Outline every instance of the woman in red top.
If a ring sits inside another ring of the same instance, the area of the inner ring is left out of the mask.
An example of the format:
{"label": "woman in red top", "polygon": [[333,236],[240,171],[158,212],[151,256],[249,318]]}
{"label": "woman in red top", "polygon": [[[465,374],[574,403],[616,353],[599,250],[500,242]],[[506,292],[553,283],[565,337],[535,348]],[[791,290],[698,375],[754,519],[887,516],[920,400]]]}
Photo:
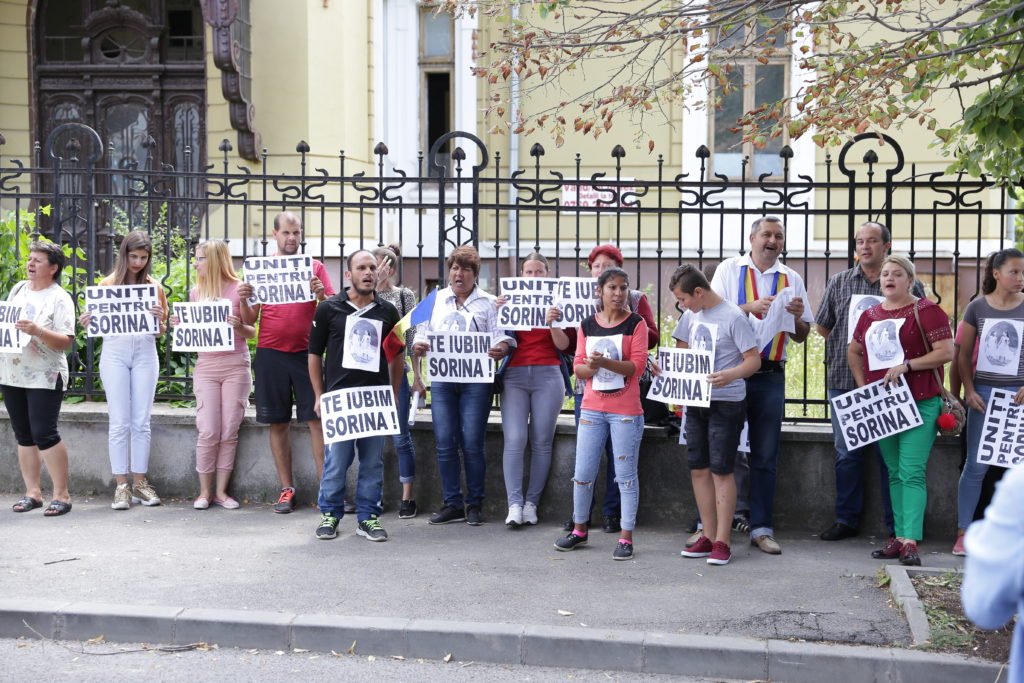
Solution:
{"label": "woman in red top", "polygon": [[[878,559],[898,558],[903,565],[921,565],[916,543],[923,537],[923,520],[926,501],[925,475],[927,463],[937,430],[936,421],[941,411],[941,388],[932,369],[937,369],[941,381],[943,366],[953,360],[953,342],[948,317],[936,304],[926,299],[917,299],[911,292],[915,277],[914,265],[904,257],[891,255],[882,262],[880,282],[885,301],[866,310],[861,316],[848,349],[848,363],[858,386],[884,379],[886,387],[904,375],[924,423],[916,427],[882,439],[879,444],[888,470],[896,536],[883,548],[871,554]],[[891,365],[893,347],[903,352],[903,361]],[[915,318],[915,309],[931,349],[927,348]],[[890,340],[885,334],[890,328],[898,330],[898,340]],[[872,358],[876,369],[869,368]]]}
{"label": "woman in red top", "polygon": [[[504,438],[503,469],[508,501],[507,525],[513,527],[538,524],[537,509],[549,472],[556,421],[562,406],[564,390],[560,352],[570,353],[575,339],[567,334],[576,331],[550,327],[559,310],[553,307],[547,311],[546,327],[514,332],[517,345],[504,371],[504,382],[501,400],[501,412]],[[540,253],[532,253],[525,258],[521,267],[521,277],[548,278],[548,262]],[[531,451],[528,490],[523,495],[524,454],[528,437]]]}

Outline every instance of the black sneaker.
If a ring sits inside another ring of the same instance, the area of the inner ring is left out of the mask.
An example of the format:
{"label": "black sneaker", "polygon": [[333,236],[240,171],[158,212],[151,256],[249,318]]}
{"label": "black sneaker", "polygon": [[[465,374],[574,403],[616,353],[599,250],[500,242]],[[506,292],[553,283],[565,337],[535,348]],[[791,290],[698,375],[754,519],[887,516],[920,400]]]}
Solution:
{"label": "black sneaker", "polygon": [[731,527],[732,531],[738,532],[744,534],[748,534],[750,530],[749,522],[745,516],[738,515],[733,518]]}
{"label": "black sneaker", "polygon": [[613,552],[613,560],[628,560],[633,558],[633,544],[619,541],[616,546],[615,550]]}
{"label": "black sneaker", "polygon": [[399,519],[409,519],[417,517],[418,511],[415,500],[401,500],[399,511]]}
{"label": "black sneaker", "polygon": [[834,525],[819,535],[820,540],[829,541],[837,541],[856,536],[858,533],[858,529],[837,521]]}
{"label": "black sneaker", "polygon": [[468,525],[478,526],[483,524],[483,520],[480,506],[472,505],[467,507],[465,518]]}
{"label": "black sneaker", "polygon": [[429,524],[436,525],[446,524],[461,521],[465,521],[466,517],[464,509],[448,505],[444,505],[439,512],[430,517]]}
{"label": "black sneaker", "polygon": [[586,545],[588,540],[588,535],[580,536],[570,532],[567,536],[557,539],[554,544],[555,548],[560,551],[570,551],[579,546]]}
{"label": "black sneaker", "polygon": [[336,538],[338,534],[337,529],[340,519],[331,513],[322,513],[321,521],[315,532],[317,538],[323,540],[327,540]]}
{"label": "black sneaker", "polygon": [[617,533],[621,531],[620,520],[618,516],[609,516],[604,516],[604,523],[602,528],[604,533]]}
{"label": "black sneaker", "polygon": [[373,516],[367,520],[359,522],[357,529],[357,535],[362,536],[371,541],[379,542],[388,540],[388,534],[381,524],[377,517]]}
{"label": "black sneaker", "polygon": [[294,498],[296,493],[294,487],[283,487],[280,492],[279,498],[273,508],[273,512],[284,514],[292,512],[295,509],[296,505]]}

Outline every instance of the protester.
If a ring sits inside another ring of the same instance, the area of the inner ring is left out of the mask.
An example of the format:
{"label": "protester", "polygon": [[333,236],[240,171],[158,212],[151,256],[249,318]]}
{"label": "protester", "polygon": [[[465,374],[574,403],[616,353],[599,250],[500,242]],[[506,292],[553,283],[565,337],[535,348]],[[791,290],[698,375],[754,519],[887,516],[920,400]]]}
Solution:
{"label": "protester", "polygon": [[[415,410],[410,403],[412,394],[426,395],[426,391],[421,378],[421,363],[419,358],[410,358],[413,381],[411,388],[408,378],[410,362],[405,362],[397,395],[398,418],[401,432],[391,437],[398,457],[399,476],[402,487],[402,493],[399,510],[399,518],[406,519],[417,517],[418,511],[413,494],[416,455],[408,421],[410,410]],[[395,284],[401,272],[401,251],[397,244],[373,250],[377,263],[378,282],[376,288],[378,297],[391,304],[398,310],[400,317],[404,317],[415,308],[417,301],[413,290]],[[416,331],[411,327],[406,333],[405,341],[407,354],[412,346]]]}
{"label": "protester", "polygon": [[[927,493],[925,483],[926,466],[937,431],[936,422],[942,407],[940,384],[936,380],[935,368],[941,382],[943,366],[953,359],[952,336],[948,319],[938,304],[913,295],[915,272],[913,263],[901,256],[891,255],[883,260],[880,273],[881,291],[886,300],[864,311],[856,325],[848,353],[848,363],[858,387],[884,379],[887,387],[903,375],[924,422],[915,428],[881,439],[880,446],[889,474],[889,484],[894,516],[895,536],[879,551],[872,553],[876,559],[899,559],[901,564],[912,566],[921,565],[917,545],[923,534],[923,519]],[[870,341],[865,342],[870,325],[877,321],[896,321],[900,327],[899,338],[905,361],[886,369],[870,370],[869,356],[875,354]],[[930,349],[926,347],[923,336],[927,337]]]}
{"label": "protester", "polygon": [[[570,350],[570,339],[566,330],[550,326],[559,316],[558,308],[550,307],[545,320],[548,327],[515,332],[516,348],[504,372],[504,384],[501,396],[501,412],[504,444],[503,453],[503,468],[508,507],[505,524],[516,529],[523,524],[534,525],[538,522],[538,506],[549,473],[556,422],[563,403],[564,389],[560,354]],[[548,261],[540,253],[530,253],[521,263],[521,277],[548,278]],[[529,437],[530,461],[529,484],[524,497],[523,491],[523,474],[526,444]]]}
{"label": "protester", "polygon": [[[961,594],[965,615],[982,629],[996,629],[1004,626],[1017,614],[1019,620],[1024,614],[1024,519],[1021,515],[1021,502],[1024,498],[1024,467],[1010,470],[997,486],[997,491],[982,521],[971,524],[966,534],[965,544],[967,556]],[[1009,683],[1024,683],[1024,629],[1018,623],[1015,629],[1009,661]]]}
{"label": "protester", "polygon": [[[381,344],[400,318],[397,310],[376,293],[377,276],[377,259],[369,250],[358,250],[348,255],[345,277],[350,283],[348,290],[325,301],[316,311],[309,339],[308,370],[315,397],[315,409],[320,416],[320,399],[323,392],[358,387],[390,386],[397,396],[403,362],[400,354],[387,363]],[[336,538],[338,525],[345,512],[345,488],[347,472],[358,451],[359,465],[356,495],[357,534],[375,542],[387,541],[388,534],[379,520],[383,482],[383,452],[385,436],[365,436],[329,444],[326,454],[318,501],[322,518],[315,532],[316,537],[323,540]],[[348,361],[355,350],[345,342],[354,321],[380,321],[381,332],[374,342],[366,365],[376,367],[375,371],[353,368]]]}
{"label": "protester", "polygon": [[[108,454],[116,485],[111,509],[127,510],[133,502],[149,506],[161,505],[161,500],[147,479],[151,437],[150,418],[159,371],[159,362],[155,340],[165,332],[168,307],[164,290],[150,274],[152,246],[149,236],[143,231],[132,231],[123,238],[112,272],[99,282],[98,286],[155,285],[159,302],[150,311],[159,321],[159,334],[104,336],[100,361],[100,374],[106,396],[109,420],[108,435]],[[88,327],[93,315],[87,311],[78,320],[83,327]],[[132,476],[131,486],[128,480],[129,470]]]}
{"label": "protester", "polygon": [[12,508],[16,512],[25,512],[42,506],[41,467],[44,462],[53,485],[53,498],[44,511],[44,516],[61,516],[71,511],[72,505],[68,488],[68,457],[66,447],[59,434],[57,423],[69,376],[65,353],[74,341],[74,306],[70,297],[60,284],[60,274],[67,261],[60,246],[54,243],[38,241],[30,244],[26,268],[27,280],[17,282],[8,297],[8,302],[21,306],[21,317],[15,324],[16,330],[32,338],[20,353],[0,353],[0,388],[18,446],[17,453],[26,493]]}
{"label": "protester", "polygon": [[[306,423],[309,430],[313,456],[318,480],[323,469],[324,451],[322,428],[314,410],[315,404],[307,366],[307,355],[309,330],[318,303],[335,293],[326,268],[320,260],[312,259],[313,275],[309,282],[309,288],[316,301],[279,304],[249,304],[255,292],[252,284],[245,282],[239,284],[240,316],[247,325],[259,324],[259,333],[254,363],[256,418],[258,422],[269,424],[270,445],[281,489],[273,509],[275,513],[289,514],[296,506],[290,435],[290,427],[293,404],[297,421]],[[273,236],[277,246],[276,256],[293,256],[298,254],[303,238],[301,219],[294,213],[285,210],[274,217]]]}
{"label": "protester", "polygon": [[[484,454],[486,427],[492,401],[492,385],[487,383],[435,382],[430,386],[432,419],[442,485],[443,508],[428,520],[434,525],[463,521],[475,527],[483,523],[481,508],[485,493],[486,460]],[[487,353],[492,359],[500,360],[510,353],[515,344],[515,339],[498,329],[494,296],[482,290],[477,283],[480,267],[480,258],[475,247],[464,245],[454,249],[447,259],[448,286],[437,293],[430,320],[418,326],[413,347],[414,356],[424,356],[430,349],[428,332],[455,329],[492,334],[492,346]],[[464,498],[460,483],[462,466],[465,470],[466,493]],[[460,464],[459,450],[463,456]]]}
{"label": "protester", "polygon": [[[847,361],[847,349],[852,320],[854,326],[859,318],[856,307],[872,300],[856,297],[869,295],[881,299],[880,274],[881,265],[891,246],[890,230],[880,223],[869,221],[860,226],[855,235],[855,246],[858,262],[855,267],[838,273],[829,278],[815,321],[818,333],[825,338],[828,399],[834,398],[857,387]],[[858,533],[864,502],[864,465],[866,461],[877,461],[882,484],[881,495],[886,526],[890,538],[894,537],[893,516],[888,484],[888,474],[877,443],[849,451],[840,428],[836,411],[832,410],[831,415],[834,436],[836,495],[834,524],[819,535],[820,540],[835,541],[854,536]],[[914,295],[923,299],[924,289],[920,282],[914,281]]]}
{"label": "protester", "polygon": [[[196,466],[200,487],[199,495],[194,499],[193,507],[200,510],[207,509],[212,504],[228,509],[238,509],[239,502],[228,494],[228,486],[234,468],[239,428],[243,419],[252,384],[249,352],[245,340],[255,336],[255,328],[241,319],[239,294],[240,280],[235,272],[227,244],[219,239],[198,244],[195,251],[197,284],[190,292],[190,302],[212,302],[225,299],[230,302],[232,313],[226,320],[234,329],[234,350],[199,352],[193,373],[193,387],[197,402],[196,419],[198,434],[196,449]],[[178,316],[171,316],[171,325],[179,324]]]}
{"label": "protester", "polygon": [[750,542],[765,553],[780,554],[782,549],[774,537],[773,517],[779,444],[785,405],[785,378],[786,346],[789,341],[801,343],[806,339],[813,318],[803,281],[799,274],[779,261],[785,246],[785,229],[781,220],[773,216],[765,216],[752,221],[749,238],[751,249],[748,254],[727,259],[719,265],[711,282],[712,289],[727,301],[738,304],[741,310],[758,319],[763,319],[778,294],[787,288],[792,288],[793,298],[785,308],[785,313],[793,316],[794,333],[778,332],[761,351],[761,369],[746,380],[747,419],[750,450]]}
{"label": "protester", "polygon": [[978,355],[1001,360],[997,355],[994,331],[1000,321],[1024,322],[1024,253],[1013,247],[990,254],[986,265],[981,297],[975,299],[965,308],[959,354],[956,360],[968,412],[967,433],[968,455],[958,484],[958,526],[957,537],[952,551],[954,555],[965,555],[964,533],[972,521],[981,493],[982,483],[989,467],[978,462],[979,443],[981,439],[985,409],[994,387],[1015,392],[1014,401],[1024,403],[1024,359],[1019,336],[1008,362],[985,363],[982,369],[975,369],[972,350],[978,340]]}
{"label": "protester", "polygon": [[607,441],[611,438],[616,456],[613,460],[614,472],[622,503],[621,534],[612,555],[614,560],[628,560],[634,556],[633,533],[639,498],[637,463],[644,422],[640,398],[639,379],[647,362],[647,330],[643,318],[628,309],[629,282],[627,273],[619,268],[606,268],[597,281],[601,306],[597,313],[585,319],[578,330],[574,369],[576,376],[587,382],[578,429],[573,494],[573,530],[555,542],[556,550],[569,551],[587,543],[589,518],[593,494],[593,485]]}
{"label": "protester", "polygon": [[761,364],[754,331],[744,312],[714,292],[702,272],[691,265],[685,264],[676,269],[669,282],[669,288],[681,306],[692,313],[681,320],[674,335],[680,348],[690,348],[695,327],[699,322],[717,325],[717,338],[714,343],[714,372],[707,377],[712,386],[710,408],[687,406],[685,423],[688,462],[695,497],[703,524],[703,535],[680,553],[691,558],[707,557],[707,564],[726,565],[731,560],[730,536],[738,489],[734,474],[736,454],[746,415],[746,378],[758,370]]}

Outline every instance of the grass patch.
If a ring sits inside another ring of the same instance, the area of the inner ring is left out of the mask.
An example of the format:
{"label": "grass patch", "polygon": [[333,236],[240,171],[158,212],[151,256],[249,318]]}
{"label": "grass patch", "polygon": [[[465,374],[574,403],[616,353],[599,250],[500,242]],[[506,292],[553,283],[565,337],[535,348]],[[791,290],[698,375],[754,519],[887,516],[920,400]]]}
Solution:
{"label": "grass patch", "polygon": [[931,633],[929,643],[922,647],[927,650],[973,656],[1001,663],[1008,661],[1012,637],[1012,628],[1004,628],[989,632],[975,626],[965,617],[960,599],[962,576],[959,572],[949,571],[937,576],[915,576],[911,579],[921,600],[928,618]]}

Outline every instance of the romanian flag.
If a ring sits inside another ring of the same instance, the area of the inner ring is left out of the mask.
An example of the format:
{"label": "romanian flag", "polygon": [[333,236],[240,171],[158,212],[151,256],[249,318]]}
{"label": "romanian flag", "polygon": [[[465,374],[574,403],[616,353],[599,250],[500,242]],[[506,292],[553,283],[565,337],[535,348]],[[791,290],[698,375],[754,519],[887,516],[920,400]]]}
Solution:
{"label": "romanian flag", "polygon": [[[741,267],[739,279],[739,304],[743,304],[760,299],[757,289],[754,271],[745,265]],[[783,359],[783,350],[788,339],[786,333],[781,332],[774,336],[772,340],[761,352],[762,358],[778,361]],[[770,295],[774,296],[782,289],[788,286],[788,278],[785,273],[776,271]]]}
{"label": "romanian flag", "polygon": [[389,363],[397,356],[402,353],[406,345],[405,341],[406,333],[412,328],[422,323],[430,320],[436,298],[437,287],[431,293],[420,302],[396,324],[382,344],[386,358]]}

